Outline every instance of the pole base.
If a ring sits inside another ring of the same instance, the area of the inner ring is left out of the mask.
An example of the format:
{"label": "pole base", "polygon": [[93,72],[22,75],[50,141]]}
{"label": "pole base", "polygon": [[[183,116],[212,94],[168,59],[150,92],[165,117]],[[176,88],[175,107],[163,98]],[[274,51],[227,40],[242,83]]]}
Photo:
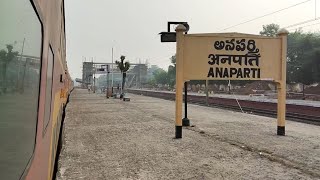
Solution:
{"label": "pole base", "polygon": [[190,126],[190,120],[186,117],[182,119],[182,126]]}
{"label": "pole base", "polygon": [[284,136],[285,136],[285,126],[277,126],[277,135]]}
{"label": "pole base", "polygon": [[178,139],[182,138],[182,126],[176,126],[175,133],[175,138]]}

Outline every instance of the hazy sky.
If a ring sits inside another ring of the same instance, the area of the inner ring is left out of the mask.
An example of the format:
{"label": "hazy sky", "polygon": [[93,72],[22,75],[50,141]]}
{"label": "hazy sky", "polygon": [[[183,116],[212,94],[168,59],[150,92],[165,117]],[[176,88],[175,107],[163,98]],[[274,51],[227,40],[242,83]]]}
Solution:
{"label": "hazy sky", "polygon": [[[125,55],[130,62],[136,63],[140,60],[143,64],[147,59],[150,64],[156,64],[165,69],[170,63],[169,58],[175,54],[175,43],[160,43],[160,37],[157,33],[167,30],[167,21],[187,21],[190,26],[190,33],[231,32],[237,32],[257,34],[262,30],[262,25],[266,24],[275,23],[283,27],[308,20],[316,17],[315,12],[315,7],[319,11],[317,17],[320,17],[320,1],[315,4],[316,0],[312,0],[284,11],[226,30],[222,29],[290,6],[306,0],[270,0],[266,1],[250,0],[155,0],[65,0],[66,27],[67,45],[67,59],[70,72],[73,78],[81,78],[82,71],[81,66],[85,56],[87,61],[93,57],[96,62],[111,62],[111,49],[114,48],[114,60],[119,59],[120,55]],[[302,31],[314,31],[320,29],[320,24],[304,27]],[[301,25],[302,26],[310,25],[320,22],[320,20]]]}

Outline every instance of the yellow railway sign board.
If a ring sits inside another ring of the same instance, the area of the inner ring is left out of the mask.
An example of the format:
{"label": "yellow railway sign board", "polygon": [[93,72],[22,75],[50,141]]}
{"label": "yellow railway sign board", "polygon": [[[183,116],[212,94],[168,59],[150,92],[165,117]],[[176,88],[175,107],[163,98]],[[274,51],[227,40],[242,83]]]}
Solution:
{"label": "yellow railway sign board", "polygon": [[205,34],[183,34],[187,29],[181,24],[176,27],[176,38],[177,42],[176,47],[176,111],[175,115],[176,119],[176,138],[182,138],[182,93],[184,81],[193,80],[271,80],[277,83],[278,96],[277,131],[277,135],[285,135],[285,121],[286,87],[286,69],[287,47],[287,37],[288,31],[283,29],[279,31],[277,37],[268,37],[255,35],[235,33]]}
{"label": "yellow railway sign board", "polygon": [[225,33],[223,34],[196,34],[184,35],[183,52],[183,61],[184,80],[201,80],[205,79],[212,80],[281,80],[281,37],[277,37],[273,38],[253,35],[234,33]]}

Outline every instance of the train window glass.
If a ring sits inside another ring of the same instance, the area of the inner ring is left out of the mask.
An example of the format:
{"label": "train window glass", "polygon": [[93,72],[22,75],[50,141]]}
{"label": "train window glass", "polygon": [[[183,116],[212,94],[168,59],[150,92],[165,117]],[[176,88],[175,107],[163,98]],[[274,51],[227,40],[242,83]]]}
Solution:
{"label": "train window glass", "polygon": [[42,27],[38,17],[32,5],[30,0],[1,0],[0,11],[0,22],[1,26],[0,31],[0,175],[1,179],[19,179],[23,173],[31,159],[34,150],[38,111],[39,88],[40,80],[41,54],[42,42]]}
{"label": "train window glass", "polygon": [[51,111],[52,93],[53,73],[54,60],[54,56],[53,51],[51,45],[49,48],[48,55],[47,61],[48,59],[47,66],[46,83],[46,92],[45,105],[44,124],[45,128],[44,128],[45,130],[47,126],[51,117]]}

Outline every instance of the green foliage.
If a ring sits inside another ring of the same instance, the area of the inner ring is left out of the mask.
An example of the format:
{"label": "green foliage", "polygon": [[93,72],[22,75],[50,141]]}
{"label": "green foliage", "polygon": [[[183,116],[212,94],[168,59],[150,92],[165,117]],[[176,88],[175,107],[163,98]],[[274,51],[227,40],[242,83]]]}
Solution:
{"label": "green foliage", "polygon": [[174,87],[175,83],[176,75],[176,65],[174,64],[175,65],[170,65],[168,68],[168,83],[170,87]]}
{"label": "green foliage", "polygon": [[275,37],[276,36],[278,31],[280,27],[279,25],[275,24],[270,24],[266,25],[263,25],[263,29],[264,30],[260,31],[260,35]]}
{"label": "green foliage", "polygon": [[[316,82],[320,82],[320,33],[305,33],[300,30],[288,34],[288,40],[287,63],[287,83],[298,83],[311,84]],[[263,30],[259,33],[262,35],[269,36],[276,36],[277,32],[280,28],[278,24],[269,24],[263,26]]]}
{"label": "green foliage", "polygon": [[148,80],[147,84],[151,85],[152,86],[156,86],[156,82],[155,78],[152,78]]}
{"label": "green foliage", "polygon": [[176,82],[175,80],[176,78],[176,55],[175,55],[171,57],[170,60],[172,64],[173,65],[169,65],[168,70],[168,82],[169,86],[173,88]]}
{"label": "green foliage", "polygon": [[117,61],[114,63],[116,63],[118,68],[119,68],[122,73],[122,91],[124,88],[126,77],[126,73],[129,69],[130,68],[130,64],[127,60],[127,62],[124,62],[125,58],[125,56],[121,55],[120,60],[121,61]]}
{"label": "green foliage", "polygon": [[6,65],[11,62],[14,58],[15,57],[20,53],[16,52],[11,51],[13,50],[13,46],[11,45],[6,45],[7,50],[2,49],[1,51],[0,49],[0,60],[1,64],[6,64]]}
{"label": "green foliage", "polygon": [[174,87],[175,83],[176,69],[176,57],[175,55],[171,57],[170,60],[172,64],[168,67],[168,71],[161,69],[156,70],[153,74],[154,75],[154,79],[153,79],[155,84],[165,84],[171,86],[169,87]]}
{"label": "green foliage", "polygon": [[13,51],[13,46],[8,44],[9,45],[6,45],[7,50],[2,49],[1,51],[0,49],[0,68],[1,76],[0,80],[2,79],[3,82],[4,92],[6,88],[7,76],[6,78],[7,73],[7,69],[8,65],[19,53]]}
{"label": "green foliage", "polygon": [[176,65],[176,55],[175,55],[170,58],[171,62],[175,67]]}
{"label": "green foliage", "polygon": [[289,82],[298,83],[296,82],[307,84],[311,84],[315,82],[320,82],[320,76],[319,78],[320,68],[320,34],[316,33],[304,33],[301,31],[297,31],[288,35],[288,39],[287,72],[287,81]]}
{"label": "green foliage", "polygon": [[160,69],[156,70],[153,74],[154,74],[154,80],[156,84],[168,84],[168,73],[162,69]]}
{"label": "green foliage", "polygon": [[130,63],[128,62],[124,62],[125,58],[126,57],[122,55],[120,58],[120,61],[116,61],[115,63],[116,63],[120,71],[124,73],[128,71],[130,67]]}

